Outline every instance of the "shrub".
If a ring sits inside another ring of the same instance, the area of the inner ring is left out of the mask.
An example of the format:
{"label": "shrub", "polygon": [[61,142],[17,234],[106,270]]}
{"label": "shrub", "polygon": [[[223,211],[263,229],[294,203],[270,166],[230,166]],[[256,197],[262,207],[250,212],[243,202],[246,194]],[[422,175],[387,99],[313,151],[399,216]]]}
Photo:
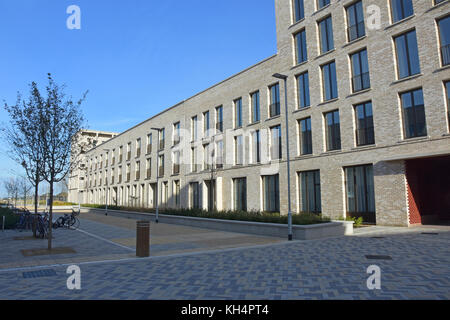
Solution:
{"label": "shrub", "polygon": [[[268,223],[275,223],[288,224],[288,215],[280,215],[280,213],[272,213],[256,211],[234,211],[230,210],[224,211],[207,211],[200,209],[170,209],[162,208],[158,210],[160,214],[178,216],[198,217],[200,218],[217,219],[241,221],[248,221]],[[314,214],[308,213],[304,213],[300,214],[296,214],[292,215],[292,223],[298,225],[306,225],[330,222],[329,218]],[[132,211],[146,213],[155,213],[156,209],[131,207],[108,206],[108,210]],[[90,205],[86,204],[81,206],[88,208],[101,209],[105,209],[105,205]]]}
{"label": "shrub", "polygon": [[357,228],[361,227],[363,223],[363,217],[357,217],[359,218],[353,217],[345,217],[347,218],[342,217],[337,220],[349,221],[353,221],[354,223],[354,227]]}
{"label": "shrub", "polygon": [[16,225],[19,221],[20,219],[20,215],[17,215],[12,212],[13,211],[7,208],[0,208],[0,227],[1,225],[3,220],[3,216],[5,216],[5,229],[14,229]]}

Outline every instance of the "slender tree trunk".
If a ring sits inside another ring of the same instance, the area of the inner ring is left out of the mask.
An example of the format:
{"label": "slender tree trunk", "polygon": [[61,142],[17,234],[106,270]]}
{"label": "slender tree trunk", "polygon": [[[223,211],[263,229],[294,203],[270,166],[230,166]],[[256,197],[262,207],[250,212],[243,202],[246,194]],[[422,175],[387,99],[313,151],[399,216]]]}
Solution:
{"label": "slender tree trunk", "polygon": [[49,225],[48,244],[48,249],[51,250],[52,248],[52,230],[53,212],[53,179],[52,177],[50,184],[50,201],[49,218],[49,222],[48,220]]}

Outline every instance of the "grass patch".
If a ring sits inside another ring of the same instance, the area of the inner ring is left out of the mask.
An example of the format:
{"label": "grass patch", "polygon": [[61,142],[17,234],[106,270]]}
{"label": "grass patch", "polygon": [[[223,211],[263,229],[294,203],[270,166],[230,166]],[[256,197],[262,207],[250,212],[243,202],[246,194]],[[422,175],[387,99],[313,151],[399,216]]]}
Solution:
{"label": "grass patch", "polygon": [[[199,209],[160,209],[158,213],[166,215],[194,217],[213,219],[260,222],[267,223],[273,223],[288,224],[288,215],[280,215],[280,213],[270,213],[255,211],[251,211],[247,212],[243,211],[207,211]],[[292,221],[294,225],[307,225],[331,222],[329,218],[314,214],[308,213],[303,213],[301,214],[296,214],[292,215]],[[155,213],[155,209],[130,207],[112,206],[108,206],[108,210],[132,211],[146,213]],[[82,205],[82,207],[98,209],[105,209],[105,205]]]}
{"label": "grass patch", "polygon": [[5,229],[14,229],[16,225],[19,221],[20,219],[20,215],[17,215],[12,212],[13,211],[7,208],[0,208],[0,227],[1,225],[3,220],[3,216],[5,216]]}

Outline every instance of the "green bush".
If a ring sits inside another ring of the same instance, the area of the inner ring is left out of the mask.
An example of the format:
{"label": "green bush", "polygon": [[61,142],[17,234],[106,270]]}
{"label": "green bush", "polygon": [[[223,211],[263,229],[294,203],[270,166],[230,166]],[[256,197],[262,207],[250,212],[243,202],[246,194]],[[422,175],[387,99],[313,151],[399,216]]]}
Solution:
{"label": "green bush", "polygon": [[357,228],[361,227],[363,223],[363,217],[357,217],[359,218],[353,217],[345,217],[347,218],[342,217],[337,220],[349,221],[353,221],[354,223],[354,227]]}
{"label": "green bush", "polygon": [[[230,211],[232,210],[224,211],[207,211],[200,209],[168,209],[163,208],[159,209],[159,214],[178,216],[183,216],[216,219],[243,221],[248,221],[268,223],[273,223],[288,224],[288,215],[280,215],[280,213],[271,213],[255,211]],[[304,213],[300,214],[296,214],[292,215],[292,223],[298,225],[306,225],[330,222],[329,218],[314,214],[308,213]],[[155,213],[155,209],[131,207],[108,206],[108,210],[132,211],[146,213]],[[86,205],[81,206],[88,208],[105,209],[105,205]]]}
{"label": "green bush", "polygon": [[20,216],[13,213],[10,209],[6,208],[0,208],[0,227],[1,225],[3,220],[3,216],[5,216],[5,229],[14,229],[16,225],[19,221],[20,220]]}

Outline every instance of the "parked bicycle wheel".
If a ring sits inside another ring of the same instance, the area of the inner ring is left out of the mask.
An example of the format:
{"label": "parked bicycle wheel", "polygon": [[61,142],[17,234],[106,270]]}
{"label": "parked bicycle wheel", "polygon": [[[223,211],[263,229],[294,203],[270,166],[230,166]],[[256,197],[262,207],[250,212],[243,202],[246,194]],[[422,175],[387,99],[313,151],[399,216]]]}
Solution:
{"label": "parked bicycle wheel", "polygon": [[73,216],[72,215],[69,221],[69,224],[70,228],[74,229],[74,230],[79,228],[80,223],[79,219]]}

